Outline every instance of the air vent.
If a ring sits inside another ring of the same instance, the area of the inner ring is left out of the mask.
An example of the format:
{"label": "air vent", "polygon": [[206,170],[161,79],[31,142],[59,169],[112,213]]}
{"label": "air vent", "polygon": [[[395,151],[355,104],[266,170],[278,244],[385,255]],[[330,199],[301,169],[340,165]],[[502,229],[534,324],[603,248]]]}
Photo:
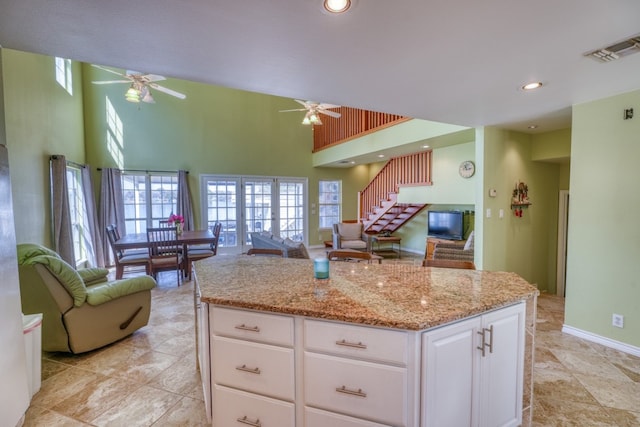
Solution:
{"label": "air vent", "polygon": [[589,56],[601,62],[610,62],[640,51],[640,34],[616,43],[610,46],[587,53],[585,56]]}

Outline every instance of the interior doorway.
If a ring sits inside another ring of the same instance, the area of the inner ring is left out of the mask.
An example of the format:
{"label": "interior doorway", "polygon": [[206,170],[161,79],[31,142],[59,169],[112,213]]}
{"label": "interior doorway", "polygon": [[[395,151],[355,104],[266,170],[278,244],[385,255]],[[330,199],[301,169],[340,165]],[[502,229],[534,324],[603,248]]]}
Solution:
{"label": "interior doorway", "polygon": [[557,262],[556,294],[559,296],[565,297],[566,291],[566,272],[567,250],[568,227],[569,209],[569,190],[560,190],[559,195],[558,224],[558,239]]}

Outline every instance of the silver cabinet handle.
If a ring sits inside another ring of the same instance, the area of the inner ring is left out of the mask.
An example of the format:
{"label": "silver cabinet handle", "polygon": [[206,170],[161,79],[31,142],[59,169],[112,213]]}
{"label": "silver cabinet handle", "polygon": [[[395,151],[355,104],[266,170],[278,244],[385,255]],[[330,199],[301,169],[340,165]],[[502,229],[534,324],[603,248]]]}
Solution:
{"label": "silver cabinet handle", "polygon": [[235,329],[243,330],[253,332],[260,332],[260,328],[257,326],[249,327],[251,326],[247,326],[244,324],[239,325],[235,326]]}
{"label": "silver cabinet handle", "polygon": [[[486,357],[486,347],[489,347],[489,352],[493,354],[493,337],[494,327],[492,324],[488,329],[483,327],[482,331],[477,331],[477,335],[478,334],[482,336],[482,341],[481,345],[476,348],[482,351],[482,357]],[[486,342],[486,334],[489,333],[489,343]]]}
{"label": "silver cabinet handle", "polygon": [[259,368],[257,367],[252,369],[243,364],[242,366],[238,366],[234,369],[241,371],[259,375],[261,372]]}
{"label": "silver cabinet handle", "polygon": [[482,357],[485,357],[485,348],[487,344],[486,343],[486,338],[485,333],[486,329],[483,328],[482,331],[477,331],[477,334],[482,336],[482,342],[480,346],[477,346],[477,349],[482,351]]}
{"label": "silver cabinet handle", "polygon": [[350,347],[355,348],[366,349],[367,345],[360,342],[356,343],[349,342],[343,339],[344,340],[336,341],[335,343],[336,345]]}
{"label": "silver cabinet handle", "polygon": [[493,348],[494,330],[494,325],[491,325],[489,329],[484,329],[488,331],[490,335],[489,340],[489,352],[492,353],[493,353]]}
{"label": "silver cabinet handle", "polygon": [[335,389],[336,391],[337,392],[360,397],[366,398],[367,394],[360,389],[356,390],[352,390],[348,389],[344,385]]}
{"label": "silver cabinet handle", "polygon": [[253,427],[261,427],[261,423],[260,423],[259,419],[257,419],[254,421],[252,421],[245,416],[241,418],[236,419],[238,420],[236,421],[243,424],[249,425]]}

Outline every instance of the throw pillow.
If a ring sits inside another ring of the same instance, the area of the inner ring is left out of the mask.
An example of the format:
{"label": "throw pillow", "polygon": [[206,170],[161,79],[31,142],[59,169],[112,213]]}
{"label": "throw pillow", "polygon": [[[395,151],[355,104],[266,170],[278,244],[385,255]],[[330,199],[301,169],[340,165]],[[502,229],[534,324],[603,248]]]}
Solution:
{"label": "throw pillow", "polygon": [[338,231],[342,239],[347,240],[357,240],[361,239],[362,231],[362,223],[338,223]]}

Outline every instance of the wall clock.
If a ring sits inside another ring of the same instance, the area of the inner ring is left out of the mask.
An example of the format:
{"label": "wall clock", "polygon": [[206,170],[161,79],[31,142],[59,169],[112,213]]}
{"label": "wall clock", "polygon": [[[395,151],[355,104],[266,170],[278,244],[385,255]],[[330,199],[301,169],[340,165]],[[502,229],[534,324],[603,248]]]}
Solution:
{"label": "wall clock", "polygon": [[473,162],[471,161],[464,161],[460,164],[459,169],[459,173],[461,177],[465,178],[469,178],[473,176],[475,172],[475,166]]}

